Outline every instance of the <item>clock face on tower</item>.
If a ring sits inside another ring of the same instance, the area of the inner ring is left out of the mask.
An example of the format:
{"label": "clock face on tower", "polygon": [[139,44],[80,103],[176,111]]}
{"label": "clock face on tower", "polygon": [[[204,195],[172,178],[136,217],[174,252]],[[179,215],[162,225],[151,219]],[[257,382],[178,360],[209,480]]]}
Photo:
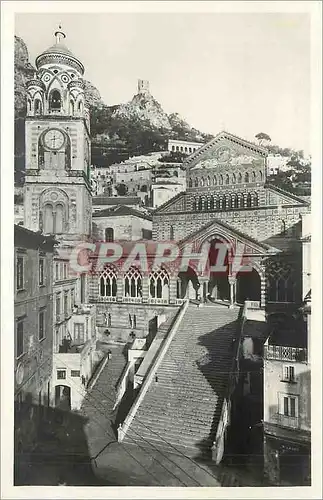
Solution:
{"label": "clock face on tower", "polygon": [[58,129],[50,129],[45,133],[44,138],[44,145],[48,148],[53,150],[57,150],[61,148],[64,144],[65,142],[65,138],[63,133]]}

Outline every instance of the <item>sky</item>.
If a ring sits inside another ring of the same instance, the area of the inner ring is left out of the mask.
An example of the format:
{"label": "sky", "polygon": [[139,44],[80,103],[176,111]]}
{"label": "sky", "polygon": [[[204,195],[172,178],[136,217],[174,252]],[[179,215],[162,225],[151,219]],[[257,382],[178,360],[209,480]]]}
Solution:
{"label": "sky", "polygon": [[256,133],[265,132],[270,136],[273,144],[309,152],[310,134],[310,18],[308,14],[290,13],[151,13],[15,14],[15,33],[24,40],[29,50],[30,62],[34,64],[36,56],[54,43],[54,33],[60,23],[67,36],[65,42],[69,49],[81,60],[85,67],[85,78],[97,87],[105,103],[111,105],[129,101],[136,92],[138,79],[149,79],[151,92],[167,113],[177,112],[193,126],[204,132],[215,134],[224,129],[246,139],[253,140]]}

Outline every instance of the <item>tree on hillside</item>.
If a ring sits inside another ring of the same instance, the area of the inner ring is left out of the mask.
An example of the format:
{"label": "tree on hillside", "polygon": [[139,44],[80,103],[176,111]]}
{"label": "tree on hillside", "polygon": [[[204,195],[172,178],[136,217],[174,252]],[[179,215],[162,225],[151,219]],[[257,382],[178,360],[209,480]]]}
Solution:
{"label": "tree on hillside", "polygon": [[271,142],[271,139],[269,135],[265,133],[261,132],[257,134],[256,133],[255,137],[258,141],[259,145],[263,145],[264,143]]}

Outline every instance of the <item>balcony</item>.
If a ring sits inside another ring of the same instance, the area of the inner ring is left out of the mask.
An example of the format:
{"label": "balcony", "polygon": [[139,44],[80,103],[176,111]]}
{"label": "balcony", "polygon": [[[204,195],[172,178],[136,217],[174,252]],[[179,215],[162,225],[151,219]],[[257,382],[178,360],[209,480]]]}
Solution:
{"label": "balcony", "polygon": [[300,427],[299,422],[299,418],[295,416],[295,417],[283,415],[283,414],[276,413],[271,415],[270,420],[274,423],[283,427],[291,428],[293,429],[297,429]]}
{"label": "balcony", "polygon": [[264,355],[265,359],[270,360],[289,361],[302,362],[307,363],[307,349],[303,348],[292,347],[271,345],[264,345]]}

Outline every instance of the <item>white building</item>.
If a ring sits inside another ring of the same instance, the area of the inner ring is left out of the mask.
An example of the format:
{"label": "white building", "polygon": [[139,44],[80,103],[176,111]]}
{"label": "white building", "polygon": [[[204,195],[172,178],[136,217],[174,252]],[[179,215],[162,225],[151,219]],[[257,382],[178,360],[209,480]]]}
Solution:
{"label": "white building", "polygon": [[171,152],[181,152],[187,154],[191,154],[204,145],[204,143],[188,141],[183,141],[170,139],[168,142],[168,151]]}

